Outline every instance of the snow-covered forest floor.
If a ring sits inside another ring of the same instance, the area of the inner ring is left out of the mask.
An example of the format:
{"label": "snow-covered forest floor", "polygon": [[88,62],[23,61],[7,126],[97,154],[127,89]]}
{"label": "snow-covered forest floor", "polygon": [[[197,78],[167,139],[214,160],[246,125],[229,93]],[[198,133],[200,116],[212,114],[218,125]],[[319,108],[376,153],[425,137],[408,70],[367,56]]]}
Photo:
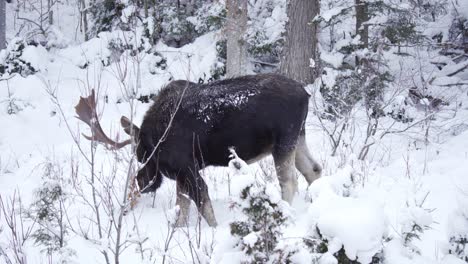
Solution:
{"label": "snow-covered forest floor", "polygon": [[[406,94],[403,88],[421,73],[439,80],[441,89],[435,95],[449,102],[433,112],[413,106],[407,112],[414,120],[409,123],[397,122],[389,116],[381,117],[376,135],[367,136],[368,117],[364,106],[358,104],[352,111],[349,122],[341,137],[342,143],[335,153],[328,132],[341,127],[339,122],[318,118],[322,99],[318,83],[307,87],[312,95],[306,128],[308,147],[324,169],[322,177],[310,186],[299,176],[299,190],[291,206],[280,200],[280,191],[270,157],[239,171],[229,168],[207,168],[203,170],[219,225],[215,228],[209,227],[204,220],[198,222],[196,209],[192,204],[189,226],[181,228],[172,227],[177,210],[175,206],[175,183],[167,178],[155,194],[144,194],[124,212],[121,230],[120,263],[241,263],[246,254],[241,245],[253,246],[260,238],[254,233],[241,237],[231,234],[232,223],[247,219],[242,209],[250,205],[238,197],[246,186],[253,184],[253,191],[277,206],[272,207],[282,212],[287,219],[277,228],[277,244],[271,252],[280,263],[288,259],[294,263],[344,263],[343,256],[361,263],[466,263],[454,255],[453,237],[467,238],[468,222],[468,70],[451,78],[430,63],[439,59],[437,52],[418,47],[408,47],[403,50],[409,56],[398,56],[390,50],[384,56],[395,79],[391,86],[394,92],[387,95],[390,108],[404,103]],[[92,88],[98,90],[98,107],[103,129],[114,137],[127,138],[119,124],[121,115],[131,116],[138,126],[150,104],[135,100],[137,96],[154,94],[172,79],[208,80],[212,66],[217,63],[216,43],[222,32],[216,31],[207,33],[181,48],[173,48],[159,42],[155,48],[166,60],[164,69],[158,66],[161,56],[153,54],[122,54],[119,62],[110,61],[109,41],[117,39],[137,42],[139,32],[125,32],[116,30],[85,42],[76,38],[77,14],[64,4],[57,22],[57,43],[64,43],[64,47],[47,49],[40,46],[27,46],[20,56],[39,72],[23,77],[19,74],[0,78],[0,263],[59,263],[106,263],[106,255],[114,263],[117,232],[116,221],[120,215],[120,203],[124,196],[125,182],[132,154],[130,147],[114,151],[99,145],[94,149],[79,133],[89,134],[88,128],[75,117],[75,106],[81,96],[88,96]],[[322,58],[331,65],[339,60],[341,56],[323,51]],[[370,149],[364,160],[358,157],[367,145]],[[13,8],[8,12],[8,25],[13,25]],[[16,30],[11,26],[8,39],[13,39]],[[461,249],[461,255],[467,256],[468,249]],[[137,91],[136,97],[129,96],[129,91]],[[323,81],[335,78],[330,73]],[[461,81],[466,85],[450,86]]]}

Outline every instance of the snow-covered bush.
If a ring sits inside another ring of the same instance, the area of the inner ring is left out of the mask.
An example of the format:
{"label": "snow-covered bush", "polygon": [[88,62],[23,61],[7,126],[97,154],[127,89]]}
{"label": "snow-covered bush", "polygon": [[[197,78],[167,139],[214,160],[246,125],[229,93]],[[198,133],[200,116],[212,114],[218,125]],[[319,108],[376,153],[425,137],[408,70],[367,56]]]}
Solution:
{"label": "snow-covered bush", "polygon": [[463,18],[458,18],[454,19],[449,31],[449,36],[450,38],[453,42],[455,44],[461,48],[467,49],[468,47],[468,20]]}
{"label": "snow-covered bush", "polygon": [[195,30],[199,35],[218,30],[222,28],[224,24],[226,16],[226,10],[224,5],[219,0],[214,2],[210,2],[202,4],[195,12],[194,16],[186,18],[188,21],[193,24]]}
{"label": "snow-covered bush", "polygon": [[161,38],[168,46],[175,47],[180,47],[186,44],[193,42],[195,38],[203,34],[220,29],[223,25],[226,12],[224,5],[220,2],[207,2],[179,3],[175,1],[162,1],[153,4],[147,3],[143,6],[140,1],[130,0],[126,1],[120,0],[116,1],[112,0],[97,0],[90,8],[91,20],[90,37],[98,36],[100,32],[108,31],[109,32],[118,29],[125,31],[132,31],[139,26],[144,29],[144,35],[153,46]]}
{"label": "snow-covered bush", "polygon": [[384,257],[388,263],[428,263],[423,261],[422,262],[421,251],[415,244],[416,240],[420,240],[425,230],[429,229],[429,228],[432,223],[432,217],[429,210],[423,208],[421,204],[407,204],[407,206],[403,212],[403,218],[400,222],[400,229],[397,235],[393,236],[386,246],[384,252]]}
{"label": "snow-covered bush", "polygon": [[217,63],[213,64],[210,70],[210,74],[211,74],[213,80],[217,80],[222,78],[226,73],[226,60],[227,56],[226,45],[226,41],[224,40],[222,41],[218,41],[216,44],[216,53]]}
{"label": "snow-covered bush", "polygon": [[392,118],[397,121],[404,123],[409,123],[414,121],[414,117],[411,115],[411,111],[408,110],[411,106],[411,104],[410,99],[403,95],[398,95],[400,96],[395,96],[388,105],[384,108],[384,112],[386,113]]}
{"label": "snow-covered bush", "polygon": [[89,7],[91,26],[88,33],[89,37],[95,37],[101,32],[107,31],[111,31],[116,28],[119,23],[120,25],[120,18],[122,14],[122,10],[125,8],[125,4],[121,1],[107,0],[99,0],[97,1],[93,1],[93,5]]}
{"label": "snow-covered bush", "polygon": [[382,255],[387,238],[386,217],[383,210],[379,204],[364,198],[354,197],[344,197],[351,181],[346,168],[339,174],[332,177],[324,177],[317,180],[309,187],[309,196],[312,200],[312,204],[309,206],[308,214],[310,221],[309,230],[303,241],[308,247],[311,253],[317,258],[323,259],[329,261],[319,263],[383,263],[383,259]]}
{"label": "snow-covered bush", "polygon": [[109,63],[120,60],[120,56],[125,52],[129,52],[128,54],[131,56],[135,56],[143,52],[148,54],[152,53],[156,56],[162,56],[158,53],[153,51],[153,49],[149,39],[144,35],[140,28],[134,33],[121,31],[116,34],[101,33],[100,36],[108,40],[107,48],[109,49],[111,53],[110,57],[113,58]]}
{"label": "snow-covered bush", "polygon": [[[380,117],[385,114],[383,111],[383,96],[388,84],[392,79],[390,73],[386,71],[386,67],[382,62],[381,56],[370,53],[361,58],[361,64],[352,70],[338,70],[339,74],[336,74],[336,78],[330,82],[323,82],[320,91],[324,100],[324,107],[325,113],[331,119],[338,118],[342,118],[349,115],[354,106],[359,102],[363,103],[372,116]],[[337,71],[334,69],[328,68],[327,71]]]}
{"label": "snow-covered bush", "polygon": [[465,235],[459,235],[451,237],[449,243],[450,241],[450,248],[449,253],[458,257],[466,262],[468,262],[468,237],[465,233]]}
{"label": "snow-covered bush", "polygon": [[155,53],[148,54],[146,58],[145,56],[145,60],[147,63],[148,69],[151,74],[156,74],[160,71],[158,70],[165,70],[167,67],[167,59],[157,52],[153,52]]}
{"label": "snow-covered bush", "polygon": [[402,223],[401,231],[402,239],[403,246],[409,250],[411,254],[412,253],[420,254],[420,250],[414,244],[414,240],[420,240],[422,235],[425,230],[429,229],[432,222],[432,218],[429,210],[423,208],[421,204],[416,204],[412,205],[408,204],[405,213],[406,217]]}
{"label": "snow-covered bush", "polygon": [[282,235],[282,230],[288,218],[284,210],[285,202],[280,199],[277,193],[271,192],[278,192],[271,187],[266,186],[258,187],[252,184],[241,190],[240,201],[234,205],[239,208],[246,217],[244,220],[235,221],[230,224],[231,234],[238,239],[238,246],[245,252],[246,256],[245,263],[264,263],[273,260],[279,256],[276,247]]}
{"label": "snow-covered bush", "polygon": [[449,253],[450,254],[454,255],[468,263],[468,233],[464,233],[466,234],[460,234],[452,236],[449,241],[450,242],[450,246]]}
{"label": "snow-covered bush", "polygon": [[258,70],[262,69],[267,71],[267,67],[271,68],[275,64],[279,63],[281,50],[284,43],[283,34],[285,31],[285,24],[287,20],[286,11],[286,0],[251,0],[249,8],[249,25],[246,36],[246,40],[248,44],[248,50],[250,55],[257,60],[256,65]]}
{"label": "snow-covered bush", "polygon": [[[336,118],[341,118],[348,115],[354,106],[362,99],[362,95],[360,91],[361,87],[361,82],[359,76],[359,74],[353,71],[345,71],[336,76],[336,79],[330,80],[333,82],[323,82],[320,90],[324,104],[324,110],[323,117],[332,120]],[[332,69],[326,69],[326,75],[331,75],[334,70]]]}
{"label": "snow-covered bush", "polygon": [[468,262],[468,206],[468,200],[465,196],[460,203],[458,208],[456,212],[451,215],[451,222],[449,226],[449,244],[448,253],[453,255],[466,262]]}
{"label": "snow-covered bush", "polygon": [[43,60],[45,56],[47,57],[45,49],[40,46],[29,45],[26,41],[20,38],[16,38],[11,40],[7,48],[7,49],[0,51],[0,77],[6,74],[9,75],[17,73],[24,77],[35,73],[40,70],[39,62],[39,58]]}
{"label": "snow-covered bush", "polygon": [[160,36],[163,41],[169,46],[174,47],[180,47],[184,45],[192,42],[197,37],[197,33],[195,29],[195,25],[189,22],[188,18],[192,15],[187,9],[179,7],[169,4],[165,5],[163,4],[159,10],[161,15],[160,19],[161,23],[161,29]]}
{"label": "snow-covered bush", "polygon": [[417,32],[416,28],[416,24],[409,12],[402,11],[389,19],[386,24],[382,31],[383,36],[393,45],[397,45],[400,51],[401,45],[409,43],[414,43],[422,39],[422,36]]}
{"label": "snow-covered bush", "polygon": [[[420,55],[408,53],[408,46],[426,44],[430,44],[433,34],[425,37],[423,30],[427,28],[428,23],[446,14],[444,1],[426,1],[422,2],[404,1],[397,5],[390,1],[383,1],[367,2],[365,15],[369,20],[370,26],[365,30],[367,38],[363,40],[354,27],[357,22],[355,6],[351,2],[327,0],[322,3],[322,12],[319,19],[325,32],[330,34],[322,36],[322,58],[327,66],[325,74],[337,77],[337,86],[333,83],[325,85],[321,90],[327,105],[325,109],[329,115],[338,116],[351,107],[352,103],[362,99],[367,109],[371,109],[371,114],[378,116],[388,115],[402,122],[410,122],[412,118],[408,114],[410,106],[399,104],[397,109],[382,109],[385,104],[390,103],[391,99],[382,102],[381,98],[390,92],[400,89],[399,93],[393,94],[404,94],[415,86],[427,88],[428,84],[409,83],[401,83],[400,87],[389,87],[389,84],[398,78],[401,69],[392,65],[400,56],[409,57],[417,63],[412,57]],[[425,75],[421,71],[413,74]],[[335,32],[336,28],[340,28],[341,32]],[[343,80],[347,84],[342,84]],[[428,79],[432,77],[423,77]]]}
{"label": "snow-covered bush", "polygon": [[229,222],[229,226],[226,228],[221,241],[215,250],[214,258],[215,262],[225,263],[227,261],[231,263],[290,263],[289,259],[296,251],[296,247],[282,240],[283,232],[290,222],[290,217],[289,207],[286,202],[282,200],[278,187],[272,183],[266,184],[256,180],[251,169],[246,162],[239,158],[233,149],[231,149],[229,168],[233,171],[235,176],[232,179],[233,199],[230,207],[236,214],[236,218]]}
{"label": "snow-covered bush", "polygon": [[[118,30],[111,32],[103,32],[99,33],[98,37],[90,39],[79,47],[67,49],[65,52],[75,64],[77,66],[83,69],[94,63],[99,63],[106,67],[114,63],[131,59],[140,63],[146,67],[148,72],[155,74],[161,70],[165,70],[167,66],[167,59],[152,46],[149,39],[144,35],[143,28],[140,27],[133,32]],[[125,55],[125,59],[121,58]]]}
{"label": "snow-covered bush", "polygon": [[168,45],[174,47],[180,47],[186,44],[191,43],[198,37],[209,32],[217,31],[223,27],[226,15],[226,10],[224,4],[220,1],[210,1],[205,3],[201,2],[200,3],[194,2],[186,6],[182,5],[178,6],[170,2],[165,3],[157,7],[157,16],[156,20],[160,25],[159,37]]}
{"label": "snow-covered bush", "polygon": [[46,37],[47,42],[46,43],[45,47],[50,50],[52,48],[62,49],[67,47],[69,46],[71,42],[68,38],[58,27],[51,25],[48,29]]}
{"label": "snow-covered bush", "polygon": [[362,263],[374,264],[385,263],[383,254],[383,250],[376,252],[371,258],[369,262],[358,259],[352,259],[347,255],[344,247],[335,252],[331,251],[329,247],[331,246],[329,240],[323,237],[320,232],[318,226],[314,232],[308,236],[303,239],[304,243],[307,247],[314,261],[316,261],[312,263],[336,264],[334,263],[343,264],[364,264]]}

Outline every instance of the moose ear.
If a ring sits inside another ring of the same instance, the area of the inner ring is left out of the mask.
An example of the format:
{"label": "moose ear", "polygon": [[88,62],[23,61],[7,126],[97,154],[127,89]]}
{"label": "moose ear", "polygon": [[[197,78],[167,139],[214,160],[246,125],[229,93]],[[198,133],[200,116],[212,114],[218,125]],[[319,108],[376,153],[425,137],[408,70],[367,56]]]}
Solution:
{"label": "moose ear", "polygon": [[[127,118],[128,117],[122,116],[120,120],[121,124],[124,129],[125,132],[129,135],[133,137],[138,135],[139,133],[139,128],[134,124],[130,122],[131,121]],[[132,134],[133,132],[133,136]]]}

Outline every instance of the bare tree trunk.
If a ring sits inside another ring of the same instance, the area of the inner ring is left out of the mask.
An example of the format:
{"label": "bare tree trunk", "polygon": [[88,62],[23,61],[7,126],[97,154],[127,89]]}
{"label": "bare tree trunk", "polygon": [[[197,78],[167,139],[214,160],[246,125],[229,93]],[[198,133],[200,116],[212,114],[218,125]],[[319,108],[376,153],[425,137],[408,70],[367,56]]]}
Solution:
{"label": "bare tree trunk", "polygon": [[360,39],[364,49],[368,47],[369,40],[368,37],[368,28],[369,28],[367,24],[365,24],[369,19],[368,8],[368,4],[366,0],[355,0],[356,18],[356,35],[360,35]]}
{"label": "bare tree trunk", "polygon": [[[368,31],[369,25],[365,24],[369,19],[368,8],[368,4],[366,0],[355,0],[356,22],[356,35],[360,35],[360,39],[361,45],[359,46],[363,49],[368,48],[369,40],[368,35]],[[361,65],[363,63],[363,59],[358,56],[356,56],[355,61],[357,66]]]}
{"label": "bare tree trunk", "polygon": [[149,0],[143,0],[144,2],[143,1],[144,10],[144,14],[145,18],[148,18],[149,16]]}
{"label": "bare tree trunk", "polygon": [[227,14],[226,32],[227,38],[227,55],[226,76],[229,78],[242,75],[246,73],[247,61],[247,49],[244,35],[247,29],[247,19],[248,21],[247,6],[248,0],[226,0]]}
{"label": "bare tree trunk", "polygon": [[290,0],[288,4],[287,13],[289,20],[286,26],[285,46],[283,49],[283,54],[281,59],[280,72],[286,76],[304,83],[312,83],[320,72],[320,62],[319,53],[317,49],[317,41],[318,23],[313,22],[314,17],[319,14],[320,7],[319,0]]}
{"label": "bare tree trunk", "polygon": [[53,5],[52,0],[48,0],[48,7],[47,5],[48,9],[48,19],[49,25],[53,25],[54,21],[53,20]]}
{"label": "bare tree trunk", "polygon": [[6,1],[4,0],[0,0],[0,50],[6,48]]}
{"label": "bare tree trunk", "polygon": [[84,39],[85,41],[89,40],[88,32],[88,28],[87,13],[85,0],[80,0],[80,10],[81,16],[82,28],[84,35]]}

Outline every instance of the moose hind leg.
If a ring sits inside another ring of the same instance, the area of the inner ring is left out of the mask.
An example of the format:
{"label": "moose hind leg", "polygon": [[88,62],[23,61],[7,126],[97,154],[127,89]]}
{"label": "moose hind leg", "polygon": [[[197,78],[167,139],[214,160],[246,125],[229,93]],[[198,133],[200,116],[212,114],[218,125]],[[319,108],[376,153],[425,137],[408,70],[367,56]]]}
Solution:
{"label": "moose hind leg", "polygon": [[305,138],[305,133],[301,133],[297,144],[296,149],[295,163],[296,167],[305,178],[309,185],[314,181],[319,178],[321,174],[322,168],[313,158],[307,146]]}
{"label": "moose hind leg", "polygon": [[213,227],[217,225],[211,201],[208,194],[208,189],[206,184],[202,177],[195,171],[195,175],[191,173],[186,175],[185,179],[177,179],[178,183],[181,189],[185,190],[188,195],[195,203],[199,212],[203,218],[207,221],[208,225]]}
{"label": "moose hind leg", "polygon": [[282,194],[282,199],[286,201],[291,204],[292,201],[297,190],[297,181],[294,163],[295,161],[295,152],[293,147],[292,149],[287,151],[281,150],[276,150],[273,152],[273,156],[276,170]]}

